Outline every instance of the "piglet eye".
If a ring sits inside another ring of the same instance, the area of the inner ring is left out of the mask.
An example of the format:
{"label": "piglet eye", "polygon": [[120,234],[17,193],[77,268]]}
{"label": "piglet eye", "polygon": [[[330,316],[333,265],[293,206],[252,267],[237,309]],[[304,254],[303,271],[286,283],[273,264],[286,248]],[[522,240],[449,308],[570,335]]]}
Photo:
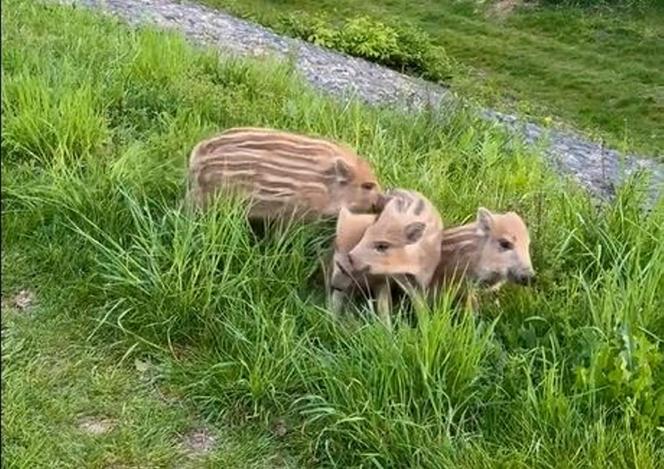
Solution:
{"label": "piglet eye", "polygon": [[378,252],[383,253],[389,248],[389,244],[385,242],[376,242],[374,245],[374,249]]}
{"label": "piglet eye", "polygon": [[365,190],[373,190],[376,186],[376,184],[371,182],[366,182],[362,184],[361,183],[361,188]]}
{"label": "piglet eye", "polygon": [[499,242],[500,247],[504,250],[510,250],[514,248],[513,243],[505,239],[501,239]]}

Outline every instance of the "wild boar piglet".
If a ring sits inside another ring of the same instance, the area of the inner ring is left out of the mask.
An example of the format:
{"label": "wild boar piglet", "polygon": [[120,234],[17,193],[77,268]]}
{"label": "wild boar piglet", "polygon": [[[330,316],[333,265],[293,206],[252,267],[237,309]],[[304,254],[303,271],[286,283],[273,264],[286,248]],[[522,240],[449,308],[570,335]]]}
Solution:
{"label": "wild boar piglet", "polygon": [[440,253],[443,224],[439,212],[427,198],[415,191],[395,189],[386,194],[383,202],[384,206],[373,222],[368,224],[354,246],[348,251],[347,255],[339,255],[345,261],[334,264],[341,270],[347,270],[347,274],[357,283],[363,283],[378,288],[378,312],[385,323],[390,325],[390,293],[389,284],[396,283],[408,289],[418,288],[423,289],[429,285],[437,266]]}
{"label": "wild boar piglet", "polygon": [[348,258],[348,254],[359,242],[369,225],[375,222],[377,215],[373,214],[353,214],[345,208],[341,208],[337,221],[331,272],[328,288],[329,288],[330,307],[335,314],[341,314],[346,297],[356,292],[360,292],[366,295],[370,294],[373,289],[371,284],[373,279],[359,273],[354,273]]}
{"label": "wild boar piglet", "polygon": [[514,212],[502,213],[492,213],[481,206],[477,212],[476,221],[465,225],[444,230],[442,236],[440,261],[432,283],[432,290],[447,286],[452,282],[462,280],[475,282],[485,288],[496,290],[508,281],[523,285],[531,283],[536,278],[530,256],[530,239],[527,227],[522,218]]}
{"label": "wild boar piglet", "polygon": [[246,127],[230,129],[214,137],[201,142],[193,149],[189,162],[189,200],[194,207],[205,208],[211,197],[219,192],[236,193],[248,196],[251,205],[248,212],[251,219],[285,218],[291,217],[309,219],[320,217],[336,217],[341,207],[345,207],[354,212],[367,213],[375,211],[381,199],[381,189],[371,165],[347,146],[324,139],[271,129]]}

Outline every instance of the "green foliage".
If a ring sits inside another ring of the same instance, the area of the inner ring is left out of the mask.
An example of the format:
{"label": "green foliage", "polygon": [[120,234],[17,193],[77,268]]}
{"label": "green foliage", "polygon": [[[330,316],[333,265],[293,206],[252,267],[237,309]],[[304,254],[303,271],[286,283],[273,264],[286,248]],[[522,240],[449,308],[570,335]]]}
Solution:
{"label": "green foliage", "polygon": [[[268,440],[271,421],[284,420],[287,444],[303,465],[357,467],[561,467],[654,467],[664,456],[662,429],[664,270],[664,200],[645,214],[638,182],[621,190],[618,200],[599,209],[576,188],[560,181],[532,150],[463,109],[451,109],[444,116],[404,114],[325,99],[300,84],[284,65],[234,61],[192,47],[181,37],[148,30],[132,31],[108,18],[65,7],[10,0],[3,11],[3,110],[3,121],[2,221],[3,269],[18,283],[38,284],[42,301],[51,302],[68,295],[47,313],[54,321],[65,316],[95,343],[121,348],[123,359],[146,356],[159,365],[161,382],[176,390],[211,422],[259,426]],[[476,318],[445,297],[429,308],[397,311],[396,330],[389,334],[360,302],[357,313],[336,320],[324,309],[324,290],[316,275],[319,261],[330,249],[330,225],[278,227],[257,239],[249,229],[240,201],[222,200],[206,216],[187,215],[182,206],[187,155],[198,140],[234,125],[268,126],[326,136],[352,145],[375,165],[384,185],[410,187],[429,195],[450,227],[471,217],[479,205],[522,213],[531,228],[533,260],[540,280],[535,288],[505,288],[498,306],[487,300]],[[19,464],[30,466],[43,445],[41,427],[29,426],[29,437],[3,439],[3,446]],[[20,382],[22,344],[11,338],[9,357],[12,383]],[[15,405],[3,408],[3,423],[17,435],[17,416],[35,417]],[[36,105],[19,108],[24,96],[43,96],[45,122],[35,125]],[[75,100],[75,112],[61,112],[80,89],[95,91]]]}
{"label": "green foliage", "polygon": [[300,38],[321,46],[338,50],[353,56],[359,57],[410,73],[417,74],[434,81],[443,81],[449,76],[450,65],[443,48],[434,45],[425,32],[411,26],[391,26],[366,16],[349,19],[338,26],[321,15],[311,16],[303,12],[281,16],[275,26],[277,30],[291,36]]}
{"label": "green foliage", "polygon": [[606,340],[595,344],[590,354],[588,366],[577,368],[577,387],[583,392],[592,392],[594,398],[603,403],[622,402],[627,408],[623,410],[639,424],[648,426],[664,420],[664,390],[656,383],[655,378],[661,371],[663,357],[659,347],[659,338],[654,340],[642,332],[632,332],[624,328]]}

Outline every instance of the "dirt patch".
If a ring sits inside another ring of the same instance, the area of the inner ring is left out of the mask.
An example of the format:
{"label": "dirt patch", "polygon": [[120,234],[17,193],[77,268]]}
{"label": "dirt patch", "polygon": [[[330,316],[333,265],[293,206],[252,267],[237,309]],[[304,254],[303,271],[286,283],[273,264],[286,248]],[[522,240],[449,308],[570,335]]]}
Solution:
{"label": "dirt patch", "polygon": [[28,289],[22,289],[15,295],[9,299],[3,298],[2,301],[2,309],[11,308],[16,310],[20,312],[27,312],[33,307],[36,302],[36,295],[32,290]]}
{"label": "dirt patch", "polygon": [[209,429],[202,427],[193,429],[182,437],[182,445],[190,457],[201,457],[211,452],[215,447],[217,442],[216,438]]}
{"label": "dirt patch", "polygon": [[112,419],[101,418],[95,417],[84,417],[78,420],[78,428],[82,431],[88,434],[97,436],[105,434],[113,430],[116,426],[116,422]]}

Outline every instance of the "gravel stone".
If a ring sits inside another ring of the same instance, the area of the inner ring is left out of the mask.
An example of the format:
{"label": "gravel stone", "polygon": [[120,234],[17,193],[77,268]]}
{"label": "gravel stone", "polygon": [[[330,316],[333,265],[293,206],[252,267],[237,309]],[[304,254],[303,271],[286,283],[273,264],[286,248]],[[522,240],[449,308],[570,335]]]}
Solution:
{"label": "gravel stone", "polygon": [[[150,23],[179,31],[195,43],[215,47],[227,54],[242,56],[253,56],[267,53],[281,58],[294,57],[296,69],[314,88],[342,99],[356,97],[371,105],[390,105],[413,111],[432,109],[441,111],[458,101],[447,88],[402,74],[382,66],[336,52],[296,39],[282,37],[263,27],[203,6],[177,0],[50,0],[59,3],[97,8],[114,15],[133,25]],[[653,159],[632,155],[624,155],[589,140],[575,132],[546,128],[522,120],[516,116],[489,109],[481,109],[478,114],[487,120],[500,123],[511,132],[520,136],[528,145],[535,145],[545,139],[544,154],[550,164],[559,172],[570,175],[598,198],[611,198],[622,181],[636,173],[651,173],[649,193],[651,203],[658,197],[664,184],[664,166]]]}
{"label": "gravel stone", "polygon": [[95,417],[84,417],[79,420],[78,425],[79,429],[88,434],[96,436],[105,434],[109,432],[114,429],[116,425],[116,421],[112,419],[99,418]]}
{"label": "gravel stone", "polygon": [[32,307],[35,302],[36,297],[33,291],[28,289],[22,289],[12,298],[11,305],[21,312],[28,310]]}

